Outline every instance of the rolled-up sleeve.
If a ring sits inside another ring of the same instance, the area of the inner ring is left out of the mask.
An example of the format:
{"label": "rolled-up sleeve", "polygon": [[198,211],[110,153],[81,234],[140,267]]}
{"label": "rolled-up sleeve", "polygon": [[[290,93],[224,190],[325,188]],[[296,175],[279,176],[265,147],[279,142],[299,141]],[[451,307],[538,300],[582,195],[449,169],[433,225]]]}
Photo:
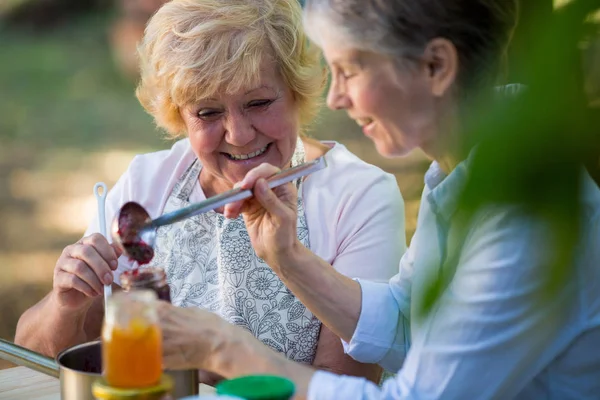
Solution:
{"label": "rolled-up sleeve", "polygon": [[377,363],[387,370],[395,372],[400,368],[408,350],[408,321],[401,312],[401,308],[388,283],[376,283],[368,281],[359,280],[362,292],[362,309],[356,330],[349,343],[342,341],[346,353],[359,362],[368,363]]}
{"label": "rolled-up sleeve", "polygon": [[[364,362],[377,362],[387,367],[403,363],[396,377],[388,380],[380,388],[360,378],[317,372],[311,381],[308,392],[308,400],[357,399],[365,400],[378,399],[481,399],[514,398],[543,370],[547,363],[563,351],[573,331],[573,325],[582,319],[575,308],[569,308],[570,300],[576,298],[576,288],[572,281],[567,281],[549,297],[544,297],[551,257],[547,249],[553,244],[546,225],[515,211],[509,212],[492,212],[476,218],[464,244],[454,277],[431,313],[421,321],[419,330],[412,339],[410,352],[406,354],[402,312],[402,298],[398,298],[397,285],[384,286],[361,281],[363,306],[356,331],[346,348],[350,355]],[[538,393],[525,398],[540,398]]]}

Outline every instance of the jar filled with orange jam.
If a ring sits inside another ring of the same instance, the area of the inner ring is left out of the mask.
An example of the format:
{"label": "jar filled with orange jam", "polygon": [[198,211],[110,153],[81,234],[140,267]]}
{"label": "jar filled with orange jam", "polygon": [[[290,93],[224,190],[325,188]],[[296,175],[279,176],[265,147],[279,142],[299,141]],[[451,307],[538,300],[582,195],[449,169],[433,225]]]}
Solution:
{"label": "jar filled with orange jam", "polygon": [[157,297],[155,292],[151,290],[138,290],[130,292],[117,292],[108,299],[102,333],[102,359],[104,379],[109,386],[117,388],[141,388],[155,386],[160,382],[162,371],[162,339],[155,305]]}

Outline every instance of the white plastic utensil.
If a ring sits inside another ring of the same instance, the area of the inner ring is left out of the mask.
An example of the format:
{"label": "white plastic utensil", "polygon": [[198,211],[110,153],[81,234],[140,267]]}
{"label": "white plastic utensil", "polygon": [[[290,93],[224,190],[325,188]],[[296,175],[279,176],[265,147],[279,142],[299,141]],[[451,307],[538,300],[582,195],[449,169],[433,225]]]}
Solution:
{"label": "white plastic utensil", "polygon": [[[97,200],[98,206],[98,218],[100,233],[105,237],[107,237],[107,232],[105,214],[105,203],[107,192],[107,185],[103,182],[98,182],[94,187],[94,193]],[[108,298],[112,295],[112,285],[104,285],[104,296],[105,308],[107,303]]]}

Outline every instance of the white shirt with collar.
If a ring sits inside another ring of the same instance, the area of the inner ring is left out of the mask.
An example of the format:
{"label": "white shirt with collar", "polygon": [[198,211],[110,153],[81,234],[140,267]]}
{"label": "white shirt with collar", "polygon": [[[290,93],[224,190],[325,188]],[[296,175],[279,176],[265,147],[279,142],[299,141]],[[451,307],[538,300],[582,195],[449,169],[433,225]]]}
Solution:
{"label": "white shirt with collar", "polygon": [[[490,207],[476,214],[465,235],[460,235],[452,219],[457,207],[458,197],[466,182],[468,160],[446,177],[435,161],[427,172],[416,231],[410,246],[400,263],[400,272],[387,283],[376,283],[358,279],[362,289],[362,309],[357,328],[350,342],[344,344],[346,351],[358,361],[379,364],[389,370],[399,371],[396,377],[385,382],[381,388],[363,379],[318,371],[311,381],[308,398],[312,400],[331,399],[526,399],[565,400],[600,399],[600,191],[588,174],[584,174],[582,236],[577,248],[577,256],[567,279],[551,299],[536,303],[549,262],[547,226],[515,207]],[[440,300],[424,319],[415,316],[421,294],[433,273],[448,277],[449,283]],[[451,254],[460,244],[464,246],[459,254]],[[459,266],[453,271],[445,270],[452,264]]]}

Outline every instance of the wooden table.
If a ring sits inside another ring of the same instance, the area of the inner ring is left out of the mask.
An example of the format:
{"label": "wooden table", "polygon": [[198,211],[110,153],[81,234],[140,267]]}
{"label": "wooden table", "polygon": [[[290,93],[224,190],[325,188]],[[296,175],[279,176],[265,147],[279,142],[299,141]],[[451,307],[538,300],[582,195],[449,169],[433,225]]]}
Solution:
{"label": "wooden table", "polygon": [[60,400],[60,384],[58,379],[48,376],[25,367],[16,367],[7,369],[0,370],[0,400]]}

